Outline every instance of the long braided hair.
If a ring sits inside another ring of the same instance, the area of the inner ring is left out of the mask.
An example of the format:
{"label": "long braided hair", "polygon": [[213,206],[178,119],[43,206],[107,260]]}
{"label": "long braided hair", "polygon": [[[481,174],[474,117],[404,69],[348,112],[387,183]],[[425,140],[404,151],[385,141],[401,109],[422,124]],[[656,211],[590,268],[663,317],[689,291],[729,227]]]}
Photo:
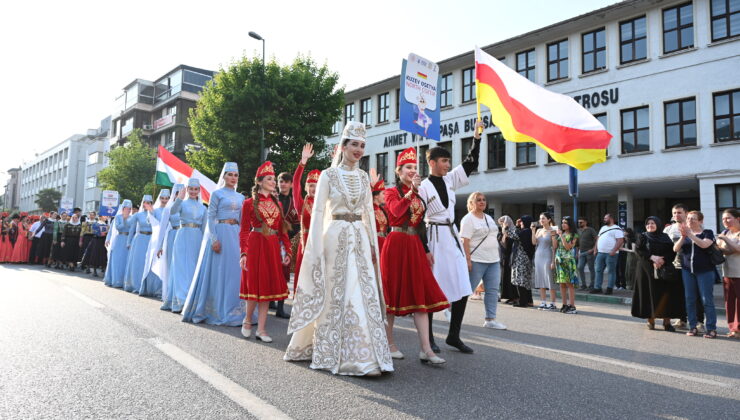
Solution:
{"label": "long braided hair", "polygon": [[[267,225],[260,214],[258,206],[260,197],[259,196],[260,183],[262,182],[265,177],[261,176],[259,177],[255,177],[254,182],[251,193],[253,201],[253,210],[256,218],[261,224],[263,228],[261,233],[265,236],[268,236]],[[280,228],[280,233],[287,233],[289,229],[289,226],[285,220],[282,220],[282,213],[281,216],[281,220],[282,222]],[[277,198],[274,194],[270,194],[270,199],[274,202],[278,209],[280,209],[280,204]]]}

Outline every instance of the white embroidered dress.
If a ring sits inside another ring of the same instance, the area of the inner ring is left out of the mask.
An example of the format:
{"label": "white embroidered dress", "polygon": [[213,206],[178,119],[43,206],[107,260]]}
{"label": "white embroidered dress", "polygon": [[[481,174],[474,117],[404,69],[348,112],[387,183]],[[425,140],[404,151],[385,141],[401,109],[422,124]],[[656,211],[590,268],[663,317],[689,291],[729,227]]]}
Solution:
{"label": "white embroidered dress", "polygon": [[374,370],[394,371],[385,330],[385,308],[379,267],[373,263],[372,256],[379,258],[371,191],[367,174],[356,167],[341,166],[325,169],[319,178],[311,220],[308,239],[298,280],[288,332],[293,335],[283,359],[290,361],[311,360],[310,368],[327,370],[339,375],[364,375]]}

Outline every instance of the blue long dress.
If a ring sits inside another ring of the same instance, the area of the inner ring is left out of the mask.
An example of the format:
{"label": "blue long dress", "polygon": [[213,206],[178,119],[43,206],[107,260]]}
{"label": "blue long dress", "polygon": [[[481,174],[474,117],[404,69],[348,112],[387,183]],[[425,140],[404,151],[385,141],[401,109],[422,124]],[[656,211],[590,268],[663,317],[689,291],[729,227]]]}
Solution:
{"label": "blue long dress", "polygon": [[[149,242],[151,239],[152,226],[147,219],[147,211],[141,210],[132,217],[130,234],[128,236],[129,254],[124,282],[124,290],[128,292],[138,293],[141,286],[143,273],[146,260],[146,254]],[[141,232],[148,233],[143,235]]]}
{"label": "blue long dress", "polygon": [[[240,228],[238,224],[217,223],[217,221],[229,219],[241,220],[241,208],[245,196],[229,188],[222,188],[213,192],[207,213],[208,219],[207,235],[208,239],[200,251],[200,265],[186,300],[183,311],[183,321],[197,323],[203,322],[216,325],[240,326],[246,313],[239,297],[241,279],[239,233]],[[221,243],[221,253],[215,253],[210,245],[217,240]]]}
{"label": "blue long dress", "polygon": [[117,235],[114,239],[111,245],[110,254],[104,280],[105,285],[110,287],[123,288],[129,253],[127,244],[130,234],[133,215],[124,220],[123,214],[118,214],[114,220],[114,227],[117,231]]}
{"label": "blue long dress", "polygon": [[[161,297],[162,291],[162,281],[157,275],[150,271],[143,280],[139,288],[138,292],[140,296],[146,296]],[[155,217],[157,221],[161,223],[164,209],[162,206],[157,208],[153,209],[153,217]],[[165,225],[162,229],[166,229]],[[162,256],[163,259],[166,256]]]}
{"label": "blue long dress", "polygon": [[177,230],[171,230],[170,234],[175,233],[172,244],[168,246],[169,259],[167,296],[163,296],[162,310],[170,310],[176,313],[181,312],[195,271],[207,218],[206,207],[197,200],[189,199],[183,201],[178,198],[171,209],[170,220],[176,217],[181,227]]}

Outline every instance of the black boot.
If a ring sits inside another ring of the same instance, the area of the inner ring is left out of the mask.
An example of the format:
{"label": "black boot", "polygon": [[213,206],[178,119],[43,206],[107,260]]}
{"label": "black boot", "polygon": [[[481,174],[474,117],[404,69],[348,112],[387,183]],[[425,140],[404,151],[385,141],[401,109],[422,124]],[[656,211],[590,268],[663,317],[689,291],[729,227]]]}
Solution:
{"label": "black boot", "polygon": [[470,354],[474,350],[463,343],[459,336],[463,318],[467,302],[467,297],[463,297],[463,298],[451,304],[451,316],[450,327],[446,341],[447,344],[458,349],[460,352]]}
{"label": "black boot", "polygon": [[286,313],[284,310],[284,300],[283,302],[282,300],[277,302],[275,316],[279,318],[283,318],[286,319],[290,318],[290,314]]}
{"label": "black boot", "polygon": [[98,277],[97,270],[97,269],[96,267],[93,271],[93,272],[92,276],[94,277]]}
{"label": "black boot", "polygon": [[441,349],[437,346],[434,339],[433,328],[433,313],[428,313],[429,327],[429,336],[430,346],[433,352],[436,353],[440,353]]}
{"label": "black boot", "polygon": [[276,309],[277,307],[276,302],[274,301],[270,301],[269,304],[269,309]]}

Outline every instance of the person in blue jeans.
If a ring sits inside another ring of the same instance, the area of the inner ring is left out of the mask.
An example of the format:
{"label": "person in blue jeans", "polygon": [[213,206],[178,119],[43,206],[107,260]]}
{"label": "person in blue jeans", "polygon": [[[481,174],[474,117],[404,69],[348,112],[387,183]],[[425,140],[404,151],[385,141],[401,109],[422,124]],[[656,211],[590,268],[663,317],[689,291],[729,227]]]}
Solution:
{"label": "person in blue jeans", "polygon": [[708,249],[714,242],[714,233],[708,229],[703,229],[702,223],[704,218],[702,213],[698,211],[690,211],[687,216],[686,223],[679,226],[681,239],[675,243],[674,248],[675,253],[681,251],[682,279],[683,280],[687,315],[689,326],[688,336],[698,336],[697,321],[697,296],[702,299],[706,319],[704,338],[716,338],[716,313],[714,303],[713,291],[716,267],[712,264],[709,254]]}
{"label": "person in blue jeans", "polygon": [[617,276],[618,253],[624,241],[624,234],[622,230],[616,223],[612,215],[607,213],[604,217],[604,224],[599,231],[595,246],[593,251],[596,255],[595,262],[595,274],[594,287],[589,293],[594,294],[598,294],[602,293],[603,274],[605,267],[608,268],[609,276],[606,294],[610,295],[615,287]]}

